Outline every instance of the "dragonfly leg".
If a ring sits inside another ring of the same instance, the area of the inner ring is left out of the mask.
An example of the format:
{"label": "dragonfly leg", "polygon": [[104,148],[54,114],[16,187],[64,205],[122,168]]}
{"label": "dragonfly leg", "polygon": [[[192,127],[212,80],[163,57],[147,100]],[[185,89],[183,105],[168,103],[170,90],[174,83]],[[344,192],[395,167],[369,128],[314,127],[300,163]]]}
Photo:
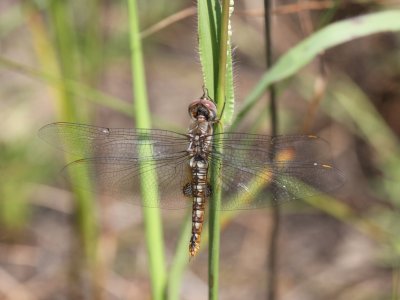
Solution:
{"label": "dragonfly leg", "polygon": [[184,196],[189,197],[193,197],[193,190],[192,183],[188,183],[183,186],[183,192]]}
{"label": "dragonfly leg", "polygon": [[205,195],[207,198],[211,196],[212,192],[212,188],[210,184],[208,182],[206,185]]}
{"label": "dragonfly leg", "polygon": [[[193,191],[194,190],[192,184],[193,183],[188,183],[184,185],[182,191],[183,189],[183,192],[184,196],[188,197],[192,197],[194,196]],[[207,197],[211,196],[212,192],[211,184],[207,183],[205,192],[205,196]]]}

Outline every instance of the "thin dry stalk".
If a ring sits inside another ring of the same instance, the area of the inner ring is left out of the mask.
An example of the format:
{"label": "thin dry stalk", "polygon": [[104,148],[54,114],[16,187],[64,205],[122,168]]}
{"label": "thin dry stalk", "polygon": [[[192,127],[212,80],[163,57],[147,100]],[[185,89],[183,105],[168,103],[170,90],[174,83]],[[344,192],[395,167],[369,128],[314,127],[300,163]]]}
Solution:
{"label": "thin dry stalk", "polygon": [[191,7],[184,9],[172,15],[167,17],[159,22],[142,31],[140,35],[143,39],[177,22],[188,17],[192,16],[196,14],[197,8],[195,7]]}

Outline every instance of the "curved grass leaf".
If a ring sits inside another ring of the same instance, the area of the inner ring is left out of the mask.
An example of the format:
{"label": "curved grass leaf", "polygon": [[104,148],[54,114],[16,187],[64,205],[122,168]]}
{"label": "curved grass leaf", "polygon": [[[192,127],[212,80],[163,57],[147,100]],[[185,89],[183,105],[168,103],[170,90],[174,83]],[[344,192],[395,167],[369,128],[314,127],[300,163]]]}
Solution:
{"label": "curved grass leaf", "polygon": [[378,12],[348,19],[334,23],[318,31],[305,39],[282,56],[278,60],[270,70],[266,72],[259,82],[246,99],[242,108],[232,126],[232,128],[236,127],[238,123],[246,114],[263,94],[266,88],[273,83],[280,81],[291,76],[311,61],[320,53],[328,49],[343,43],[365,36],[381,32],[396,31],[400,30],[400,10],[392,10],[390,11]]}

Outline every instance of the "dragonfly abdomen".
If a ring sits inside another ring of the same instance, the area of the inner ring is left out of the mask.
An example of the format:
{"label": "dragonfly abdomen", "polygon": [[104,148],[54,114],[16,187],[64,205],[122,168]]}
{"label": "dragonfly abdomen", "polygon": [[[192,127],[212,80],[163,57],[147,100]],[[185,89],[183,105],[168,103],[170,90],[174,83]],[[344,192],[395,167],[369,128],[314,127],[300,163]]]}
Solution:
{"label": "dragonfly abdomen", "polygon": [[192,169],[192,173],[191,196],[193,196],[192,221],[192,233],[189,245],[189,252],[192,257],[195,256],[199,249],[204,219],[204,215],[206,199],[210,193],[210,188],[207,182],[208,163],[202,156],[196,155],[191,159],[190,164]]}
{"label": "dragonfly abdomen", "polygon": [[193,201],[192,220],[192,232],[190,241],[189,246],[189,252],[191,257],[195,256],[197,253],[200,247],[201,236],[204,219],[205,204],[204,197],[194,197]]}

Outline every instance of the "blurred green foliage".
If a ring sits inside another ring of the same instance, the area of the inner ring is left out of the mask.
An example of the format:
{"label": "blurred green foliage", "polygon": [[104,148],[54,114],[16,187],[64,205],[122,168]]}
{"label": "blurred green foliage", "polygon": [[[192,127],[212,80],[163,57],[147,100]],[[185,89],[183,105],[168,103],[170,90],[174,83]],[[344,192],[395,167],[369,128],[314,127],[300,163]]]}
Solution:
{"label": "blurred green foliage", "polygon": [[[37,208],[33,203],[38,184],[56,185],[57,169],[63,165],[49,149],[35,140],[37,129],[51,120],[70,121],[85,123],[104,123],[113,114],[133,117],[134,111],[125,99],[131,99],[129,66],[130,55],[127,4],[123,1],[58,1],[43,0],[17,2],[7,5],[0,13],[0,79],[0,116],[4,123],[0,135],[0,220],[4,231],[28,230],[32,214]],[[279,108],[282,115],[284,132],[300,133],[299,124],[309,116],[299,111],[308,105],[312,106],[315,92],[316,69],[299,70],[326,50],[332,65],[320,106],[323,118],[314,129],[324,131],[331,123],[334,133],[347,149],[341,149],[338,158],[343,160],[345,168],[357,159],[348,159],[355,156],[359,161],[347,169],[347,193],[342,200],[330,197],[322,197],[306,201],[310,207],[336,219],[350,227],[360,231],[373,241],[381,245],[384,258],[378,261],[392,270],[394,283],[398,282],[398,260],[400,240],[397,230],[400,193],[399,126],[395,121],[386,119],[383,108],[385,104],[373,98],[380,83],[376,77],[399,78],[398,51],[400,40],[397,32],[386,36],[391,46],[384,48],[385,42],[380,40],[385,52],[356,64],[355,68],[367,66],[369,72],[355,71],[354,79],[344,73],[346,67],[340,64],[340,55],[335,55],[338,48],[328,49],[344,42],[360,44],[360,37],[383,31],[398,31],[400,27],[399,11],[389,6],[381,7],[390,10],[381,12],[366,3],[365,10],[375,12],[360,19],[351,19],[331,24],[288,48],[270,71],[263,74],[262,59],[253,53],[251,48],[262,47],[262,42],[246,49],[246,36],[235,36],[235,28],[233,24],[233,40],[239,44],[238,55],[251,71],[261,80],[252,79],[253,88],[238,84],[238,89],[245,88],[246,99],[234,126],[245,126],[246,118],[254,120],[246,127],[262,128],[266,113],[259,100],[269,83],[278,82],[279,94],[283,98],[287,90],[292,90],[295,95],[311,102],[296,100],[295,104],[284,102]],[[106,267],[99,252],[102,233],[95,215],[98,202],[89,194],[75,191],[75,232],[83,246],[82,253],[92,267],[93,285],[105,286],[102,270]],[[196,61],[195,25],[191,29],[193,43],[191,55],[187,54],[180,34],[188,32],[174,24],[170,34],[156,33],[144,41],[144,60],[152,74],[167,77],[156,65],[161,62],[169,72],[173,68],[164,62],[176,55],[183,61],[187,55],[190,61]],[[192,68],[197,75],[201,73],[200,67],[185,66],[185,73],[180,73],[177,66],[176,81],[188,78],[179,86],[163,86],[163,82],[148,80],[150,98],[155,98],[157,103],[150,101],[150,109],[156,111],[151,117],[159,121],[158,115],[169,116],[165,107],[173,97],[182,101],[182,90],[187,89],[187,81],[198,80],[193,84],[201,91],[201,75],[192,77],[187,70]],[[139,1],[140,28],[144,29],[186,6],[186,1]],[[173,258],[171,277],[180,279],[188,261],[182,261],[186,254],[180,247]],[[400,90],[395,80],[382,89],[381,93],[391,101],[399,101]],[[248,17],[237,17],[237,24],[250,27],[249,32],[258,33],[257,27],[246,21]],[[223,227],[236,216],[238,212],[230,212],[222,216]],[[186,245],[188,226],[183,227],[180,245]],[[327,12],[339,19],[342,7],[335,7]],[[371,155],[363,156],[352,148],[361,148],[361,142]],[[178,284],[173,282],[171,296],[178,297]],[[233,99],[233,76],[229,75],[230,99]],[[396,299],[398,291],[393,283],[392,299]],[[201,45],[200,53],[207,54],[207,46]],[[372,171],[364,172],[363,165],[371,165]],[[392,110],[398,114],[400,110],[394,103]],[[176,107],[184,104],[175,101],[170,106]],[[357,60],[357,53],[346,54]],[[307,211],[300,203],[295,207]],[[228,61],[228,74],[233,64]],[[367,83],[361,80],[365,78],[373,78]],[[360,53],[369,49],[360,46]],[[142,76],[133,70],[133,77]],[[284,40],[285,36],[278,36],[276,40]],[[205,248],[206,234],[201,248]],[[245,8],[239,3],[237,10]],[[368,199],[368,205],[364,205],[364,199]],[[202,58],[202,67],[207,66]],[[235,72],[240,76],[241,68]]]}

